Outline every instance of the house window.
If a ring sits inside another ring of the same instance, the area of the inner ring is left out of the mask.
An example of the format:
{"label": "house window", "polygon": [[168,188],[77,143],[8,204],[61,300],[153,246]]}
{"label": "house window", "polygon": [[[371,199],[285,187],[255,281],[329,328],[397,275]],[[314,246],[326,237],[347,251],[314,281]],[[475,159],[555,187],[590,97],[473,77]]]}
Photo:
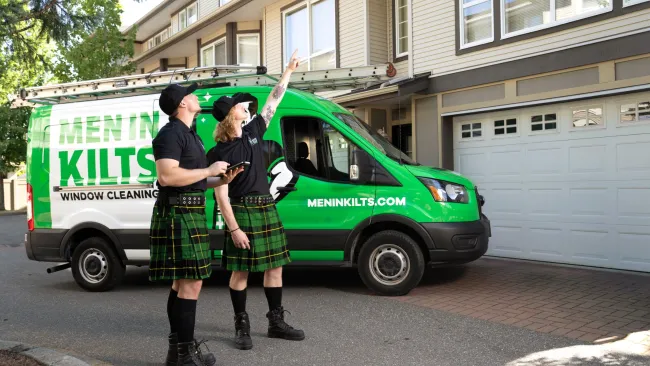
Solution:
{"label": "house window", "polygon": [[394,36],[395,38],[396,56],[399,57],[405,56],[409,53],[408,42],[408,29],[409,25],[408,18],[408,5],[407,0],[394,0],[395,21],[396,20]]}
{"label": "house window", "polygon": [[502,38],[510,37],[538,30],[596,15],[613,10],[612,0],[501,0]]}
{"label": "house window", "polygon": [[482,135],[482,124],[483,123],[480,122],[476,123],[472,123],[462,124],[461,127],[461,137],[462,139],[466,139],[476,137],[481,137]]}
{"label": "house window", "polygon": [[493,31],[493,9],[492,0],[460,0],[460,5],[461,9],[460,14],[460,30],[461,48],[468,47],[490,42],[494,40]]}
{"label": "house window", "polygon": [[506,119],[498,120],[494,121],[494,134],[498,136],[499,135],[517,134],[517,120],[513,118],[514,119]]}
{"label": "house window", "polygon": [[557,129],[557,115],[554,113],[550,114],[546,114],[534,115],[531,118],[531,131],[536,132],[549,130],[553,130]]}
{"label": "house window", "polygon": [[644,122],[650,121],[650,101],[643,102],[626,104],[621,105],[621,109],[620,120],[623,123],[635,122],[646,121]]}
{"label": "house window", "polygon": [[219,0],[220,7],[221,6],[223,6],[229,3],[232,0]]}
{"label": "house window", "polygon": [[237,61],[238,65],[245,66],[256,66],[260,65],[260,55],[259,34],[241,34],[237,36]]}
{"label": "house window", "polygon": [[171,33],[171,27],[168,27],[154,36],[148,40],[147,45],[147,49],[151,49],[157,46],[169,38]]}
{"label": "house window", "polygon": [[623,7],[625,7],[635,5],[641,3],[650,1],[650,0],[623,0]]}
{"label": "house window", "polygon": [[583,127],[602,126],[604,122],[603,117],[603,111],[602,107],[592,107],[586,108],[574,109],[572,113],[572,121],[573,127]]}
{"label": "house window", "polygon": [[194,23],[198,20],[198,3],[194,1],[194,3],[190,5],[181,11],[176,15],[177,19],[178,29],[177,27],[177,32],[181,31]]}
{"label": "house window", "polygon": [[309,0],[297,5],[283,13],[284,45],[283,64],[286,65],[297,48],[301,64],[297,71],[305,71],[322,70],[336,68],[336,25],[335,0]]}
{"label": "house window", "polygon": [[226,65],[226,48],[225,37],[224,37],[201,49],[201,66]]}

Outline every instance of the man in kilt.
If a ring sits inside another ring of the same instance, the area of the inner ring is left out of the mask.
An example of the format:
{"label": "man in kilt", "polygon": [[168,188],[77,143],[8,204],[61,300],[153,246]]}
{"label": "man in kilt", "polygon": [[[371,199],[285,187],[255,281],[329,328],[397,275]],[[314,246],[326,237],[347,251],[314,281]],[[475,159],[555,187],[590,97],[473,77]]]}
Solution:
{"label": "man in kilt", "polygon": [[205,211],[205,191],[209,188],[226,185],[243,169],[237,169],[226,174],[227,162],[217,161],[208,166],[202,142],[191,126],[195,116],[201,110],[196,96],[192,94],[198,85],[193,84],[187,88],[172,83],[161,92],[159,103],[160,109],[169,116],[169,123],[162,127],[152,142],[157,171],[159,192],[152,213],[150,231],[150,249],[149,280],[154,281],[173,280],[167,303],[167,312],[171,331],[168,337],[167,365],[215,365],[215,357],[210,353],[202,354],[194,337],[196,306],[203,279],[211,276],[209,241]]}
{"label": "man in kilt", "polygon": [[264,289],[269,308],[268,317],[268,336],[293,340],[303,340],[305,336],[302,330],[295,329],[284,322],[284,310],[282,306],[282,266],[291,261],[286,242],[286,236],[269,187],[262,143],[262,138],[286,90],[290,76],[298,66],[298,59],[295,52],[285,72],[269,96],[261,114],[256,115],[248,124],[242,127],[243,123],[247,118],[244,102],[256,103],[256,99],[249,94],[238,93],[231,97],[224,96],[215,101],[212,112],[218,123],[215,132],[216,146],[208,152],[208,162],[221,160],[234,164],[246,161],[251,163],[242,173],[233,179],[232,184],[219,186],[215,190],[218,204],[226,224],[226,237],[224,246],[223,261],[227,270],[232,271],[229,285],[232,304],[234,309],[235,333],[235,343],[238,349],[252,349],[249,318],[245,309],[248,272],[264,272]]}

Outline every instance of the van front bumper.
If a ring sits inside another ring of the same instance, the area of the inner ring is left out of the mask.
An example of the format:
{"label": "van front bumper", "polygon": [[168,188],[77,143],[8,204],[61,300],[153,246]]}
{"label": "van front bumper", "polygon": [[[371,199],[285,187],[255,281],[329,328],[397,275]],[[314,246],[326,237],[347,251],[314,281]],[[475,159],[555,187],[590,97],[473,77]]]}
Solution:
{"label": "van front bumper", "polygon": [[481,219],[476,221],[469,222],[447,223],[423,223],[422,225],[433,241],[433,249],[429,249],[430,264],[445,263],[463,263],[473,261],[479,258],[485,254],[488,248],[489,237],[491,237],[491,225],[489,220],[485,215],[481,215]]}

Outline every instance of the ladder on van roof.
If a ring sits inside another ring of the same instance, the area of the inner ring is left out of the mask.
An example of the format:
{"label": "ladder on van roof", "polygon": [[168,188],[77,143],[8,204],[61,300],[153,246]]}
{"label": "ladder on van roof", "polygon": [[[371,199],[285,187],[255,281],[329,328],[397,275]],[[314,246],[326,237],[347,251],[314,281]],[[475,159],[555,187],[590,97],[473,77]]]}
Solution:
{"label": "ladder on van roof", "polygon": [[[50,85],[20,89],[16,95],[10,96],[12,100],[12,108],[40,104],[51,105],[78,101],[93,100],[148,94],[159,92],[171,83],[188,85],[196,81],[200,86],[211,87],[236,86],[275,85],[282,75],[269,75],[265,66],[254,67],[219,65],[149,73]],[[367,87],[395,76],[395,68],[391,63],[386,64],[305,72],[293,72],[288,87],[313,93],[323,91],[347,90]]]}

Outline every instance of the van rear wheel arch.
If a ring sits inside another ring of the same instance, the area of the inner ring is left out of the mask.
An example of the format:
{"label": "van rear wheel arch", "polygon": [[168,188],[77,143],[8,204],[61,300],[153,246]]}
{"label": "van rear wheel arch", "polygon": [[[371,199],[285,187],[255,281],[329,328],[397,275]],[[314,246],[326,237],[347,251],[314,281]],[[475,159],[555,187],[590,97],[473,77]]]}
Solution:
{"label": "van rear wheel arch", "polygon": [[89,222],[76,225],[69,230],[62,239],[61,252],[61,257],[71,261],[75,248],[84,240],[93,237],[99,237],[104,239],[108,244],[112,246],[120,260],[124,261],[126,258],[125,253],[117,237],[106,226],[96,223]]}

